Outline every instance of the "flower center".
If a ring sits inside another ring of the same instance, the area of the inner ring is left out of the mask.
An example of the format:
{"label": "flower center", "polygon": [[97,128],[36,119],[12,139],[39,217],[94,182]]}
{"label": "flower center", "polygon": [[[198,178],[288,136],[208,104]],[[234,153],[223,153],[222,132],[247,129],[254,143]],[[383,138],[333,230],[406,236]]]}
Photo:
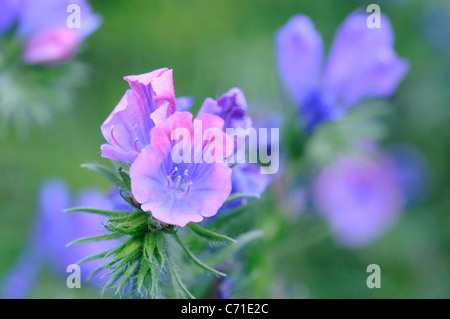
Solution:
{"label": "flower center", "polygon": [[168,182],[167,185],[167,190],[172,194],[178,199],[183,198],[188,196],[190,188],[193,183],[188,173],[187,169],[182,173],[178,173],[178,167],[175,167],[172,171],[167,177]]}

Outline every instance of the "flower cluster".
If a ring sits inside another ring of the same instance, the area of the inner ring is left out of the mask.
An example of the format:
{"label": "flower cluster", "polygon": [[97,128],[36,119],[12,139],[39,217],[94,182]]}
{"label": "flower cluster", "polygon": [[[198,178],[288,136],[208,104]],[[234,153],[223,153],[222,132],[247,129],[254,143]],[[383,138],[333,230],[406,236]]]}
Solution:
{"label": "flower cluster", "polygon": [[[175,96],[171,69],[164,68],[145,74],[125,77],[130,87],[101,127],[102,133],[108,143],[101,146],[103,157],[130,164],[131,195],[144,211],[150,212],[154,218],[162,222],[183,227],[190,222],[200,222],[205,217],[214,216],[222,206],[232,191],[232,170],[224,160],[235,150],[233,140],[223,130],[228,127],[237,127],[248,128],[252,121],[246,116],[247,104],[243,92],[235,87],[216,100],[207,97],[195,119],[190,112],[178,111],[177,100]],[[184,157],[181,163],[174,159],[173,152],[181,140],[173,138],[177,130],[186,130],[191,138],[183,142]],[[240,189],[242,184],[250,182],[239,176],[244,170],[238,171],[233,188]],[[207,161],[206,156],[213,147],[216,151],[213,155],[213,161]],[[205,141],[204,136],[214,134],[215,139]],[[215,148],[218,140],[223,146]],[[258,195],[264,190],[260,190],[255,189]]]}

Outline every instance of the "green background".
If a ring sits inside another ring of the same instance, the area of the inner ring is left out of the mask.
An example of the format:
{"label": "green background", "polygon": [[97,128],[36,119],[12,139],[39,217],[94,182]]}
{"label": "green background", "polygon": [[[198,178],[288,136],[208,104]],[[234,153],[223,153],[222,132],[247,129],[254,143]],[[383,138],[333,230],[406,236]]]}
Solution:
{"label": "green background", "polygon": [[[43,128],[31,128],[27,136],[21,137],[12,132],[0,142],[0,280],[6,274],[27,244],[28,234],[35,217],[36,194],[40,183],[46,178],[58,176],[68,181],[76,192],[86,186],[94,186],[107,190],[111,185],[98,175],[79,167],[83,162],[102,162],[99,148],[103,141],[99,127],[117,103],[128,86],[122,79],[125,75],[144,73],[162,67],[174,68],[174,83],[177,96],[195,95],[197,109],[206,96],[216,97],[233,87],[240,87],[246,95],[251,115],[281,109],[273,42],[274,32],[296,13],[304,13],[311,17],[328,48],[337,27],[350,12],[371,3],[380,3],[382,11],[390,17],[395,31],[397,53],[411,62],[411,69],[390,104],[391,112],[388,118],[390,132],[385,143],[407,143],[415,146],[425,155],[430,170],[426,200],[404,213],[397,225],[378,240],[364,248],[351,250],[340,247],[329,237],[300,249],[298,243],[309,241],[301,218],[290,226],[283,225],[284,237],[270,236],[250,255],[249,264],[254,270],[252,280],[241,297],[378,298],[412,298],[450,297],[450,188],[449,144],[450,130],[449,52],[432,47],[422,31],[426,12],[441,2],[421,1],[349,1],[200,0],[92,1],[94,9],[103,16],[103,25],[83,45],[79,58],[90,66],[90,74],[77,94],[75,106],[69,111],[55,114],[53,123]],[[95,297],[100,295],[92,288],[66,289],[64,269],[58,276],[49,268],[42,272],[31,296],[49,298]],[[252,209],[261,213],[257,223],[269,230],[281,213],[275,206],[253,204]],[[366,266],[374,263],[380,265],[382,272],[382,289],[368,289],[366,285]],[[266,201],[282,200],[273,190],[268,190]]]}

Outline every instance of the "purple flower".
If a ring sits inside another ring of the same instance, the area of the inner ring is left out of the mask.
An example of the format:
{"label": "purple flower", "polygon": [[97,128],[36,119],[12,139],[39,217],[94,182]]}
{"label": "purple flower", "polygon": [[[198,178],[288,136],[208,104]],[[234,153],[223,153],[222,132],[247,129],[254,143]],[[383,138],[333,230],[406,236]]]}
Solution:
{"label": "purple flower", "polygon": [[[2,288],[2,296],[9,298],[24,298],[31,289],[41,266],[47,261],[57,273],[63,276],[67,274],[66,269],[69,264],[73,264],[88,256],[97,254],[117,246],[117,242],[113,240],[66,247],[67,243],[82,237],[94,236],[106,232],[101,223],[105,218],[97,215],[81,213],[63,213],[63,210],[73,205],[103,209],[115,209],[109,197],[95,190],[87,189],[80,193],[74,201],[71,200],[69,186],[60,180],[51,180],[44,183],[40,189],[37,221],[31,234],[30,243],[12,271],[7,276]],[[82,278],[86,279],[90,273],[99,266],[99,261],[90,261],[80,266]]]}
{"label": "purple flower", "polygon": [[361,246],[370,242],[380,235],[394,223],[404,207],[405,198],[397,178],[396,167],[388,157],[378,152],[374,152],[364,157],[343,157],[333,164],[323,169],[313,184],[313,201],[319,212],[328,220],[338,241],[347,246],[354,247]]}
{"label": "purple flower", "polygon": [[[176,112],[164,122],[152,129],[151,134],[151,144],[144,148],[130,168],[131,190],[136,201],[142,204],[140,209],[150,212],[153,217],[165,223],[183,227],[190,222],[200,222],[205,217],[214,216],[231,193],[231,170],[225,162],[216,160],[210,162],[203,160],[175,161],[172,156],[172,149],[181,141],[172,141],[171,136],[176,129],[186,129],[193,139],[186,143],[187,149],[194,150],[190,153],[198,157],[196,150],[201,150],[202,154],[210,147],[212,142],[206,142],[202,139],[198,140],[192,122],[192,114],[187,112]],[[222,131],[224,122],[220,117],[204,113],[195,119],[202,124],[202,131],[198,132],[202,137],[207,129],[215,129],[214,133],[218,135],[219,143],[222,138],[225,144],[223,153],[213,154],[216,159],[225,158],[232,147],[227,147],[228,143],[233,143]]]}
{"label": "purple flower", "polygon": [[176,102],[173,84],[172,71],[166,68],[162,68],[146,74],[125,77],[124,79],[128,81],[131,89],[127,91],[113,111],[101,126],[101,130],[104,137],[108,143],[101,146],[102,157],[108,158],[119,161],[132,163],[145,146],[150,145],[150,131],[155,126],[155,122],[163,121],[175,111],[176,106]]}
{"label": "purple flower", "polygon": [[355,12],[346,19],[337,32],[329,54],[328,60],[322,72],[323,54],[323,46],[321,36],[315,29],[311,20],[306,15],[297,15],[290,19],[286,25],[280,29],[276,36],[276,47],[279,73],[295,103],[299,106],[307,131],[312,131],[316,126],[324,121],[337,120],[347,112],[349,108],[363,99],[372,98],[384,98],[392,95],[410,67],[405,59],[399,58],[393,48],[394,40],[392,28],[387,17],[383,15],[381,19],[381,28],[367,28],[367,15]]}
{"label": "purple flower", "polygon": [[[86,1],[82,0],[3,0],[0,6],[0,32],[4,32],[12,27],[12,25],[17,24],[17,33],[19,37],[25,44],[22,56],[25,63],[30,64],[54,64],[66,61],[73,56],[82,40],[98,28],[100,24],[100,19],[98,15],[93,14],[89,5]],[[79,12],[79,20],[74,16]]]}
{"label": "purple flower", "polygon": [[248,128],[252,126],[250,117],[245,116],[247,110],[247,103],[243,92],[238,88],[233,88],[216,100],[210,98],[206,98],[197,115],[205,114],[206,113],[215,115],[221,117],[224,121],[224,129],[229,128]]}
{"label": "purple flower", "polygon": [[[259,196],[263,194],[266,189],[272,181],[270,177],[265,174],[261,174],[261,167],[256,164],[238,164],[233,168],[231,177],[232,183],[232,189],[231,193],[239,193],[254,194]],[[223,206],[223,210],[233,209],[243,204],[246,202],[246,198],[242,198],[230,202]]]}

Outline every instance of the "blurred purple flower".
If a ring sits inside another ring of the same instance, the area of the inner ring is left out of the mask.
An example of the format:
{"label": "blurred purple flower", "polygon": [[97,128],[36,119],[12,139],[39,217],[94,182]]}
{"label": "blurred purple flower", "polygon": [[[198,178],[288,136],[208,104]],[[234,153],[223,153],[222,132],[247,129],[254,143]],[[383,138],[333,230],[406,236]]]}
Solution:
{"label": "blurred purple flower", "polygon": [[[24,49],[22,55],[24,62],[28,64],[54,64],[64,62],[71,58],[77,50],[79,45],[85,38],[99,27],[101,20],[99,16],[93,14],[89,4],[83,0],[2,0],[0,7],[0,32],[10,29],[13,24],[17,24],[17,36],[25,42]],[[77,12],[79,13],[79,23],[72,26],[68,25],[68,21],[71,23],[77,19],[71,20],[72,14]],[[79,11],[71,11],[76,5]]]}
{"label": "blurred purple flower", "polygon": [[0,33],[8,31],[15,23],[20,11],[22,8],[24,0],[2,0],[0,3]]}
{"label": "blurred purple flower", "polygon": [[131,89],[127,91],[113,111],[101,126],[101,130],[104,137],[108,143],[101,146],[102,153],[102,157],[108,158],[119,161],[132,163],[145,146],[150,145],[150,131],[155,126],[155,122],[162,121],[173,113],[176,107],[176,102],[173,84],[172,69],[163,68],[145,74],[125,77],[124,79],[128,81]]}
{"label": "blurred purple flower", "polygon": [[225,121],[224,128],[241,128],[245,129],[251,127],[252,125],[251,119],[245,115],[247,111],[247,103],[243,92],[238,88],[233,88],[215,100],[211,98],[206,98],[198,113],[198,115],[206,113],[215,115],[220,117]]}
{"label": "blurred purple flower", "polygon": [[[19,259],[16,265],[7,276],[2,288],[2,295],[7,298],[24,298],[29,292],[40,269],[44,263],[49,263],[54,271],[64,277],[67,266],[75,263],[86,257],[100,253],[117,246],[117,242],[113,240],[66,247],[69,242],[82,237],[94,236],[106,232],[101,223],[105,218],[97,215],[84,213],[63,213],[63,210],[73,205],[77,206],[104,209],[116,209],[109,197],[95,190],[86,189],[80,193],[73,202],[70,197],[70,191],[66,183],[60,180],[49,180],[42,185],[40,190],[37,220],[33,228],[29,244],[25,251]],[[80,265],[82,279],[85,280],[97,267],[100,261],[96,260]],[[93,283],[97,283],[103,279],[95,278]]]}
{"label": "blurred purple flower", "polygon": [[405,200],[401,186],[398,181],[396,167],[389,157],[378,152],[363,157],[343,157],[333,164],[323,169],[313,183],[313,201],[318,210],[330,223],[337,240],[344,245],[351,247],[361,246],[370,242],[379,236],[393,224],[404,208]]}
{"label": "blurred purple flower", "polygon": [[398,181],[401,186],[408,204],[412,205],[418,203],[424,199],[427,188],[428,170],[426,159],[424,157],[419,151],[411,146],[405,145],[396,145],[388,148],[388,153],[396,167],[397,177]]}
{"label": "blurred purple flower", "polygon": [[[174,145],[179,142],[171,139],[172,133],[175,129],[183,128],[188,130],[194,139],[187,147],[204,152],[210,144],[205,145],[203,140],[196,140],[192,120],[192,114],[188,112],[176,112],[163,123],[153,128],[151,132],[151,144],[144,148],[130,168],[131,190],[136,201],[142,204],[141,209],[150,212],[153,217],[165,223],[183,227],[190,222],[200,222],[205,217],[214,216],[227,198],[231,191],[231,170],[225,162],[219,162],[215,160],[209,164],[205,160],[176,163],[173,160],[171,152]],[[203,131],[200,136],[209,128],[216,128],[218,132],[223,135],[224,143],[231,143],[230,139],[222,130],[224,122],[221,118],[210,114],[204,114],[197,117],[196,121],[201,121]],[[223,148],[226,151],[222,154],[215,154],[215,158],[225,158],[227,149],[233,149],[225,144]],[[194,156],[198,155],[191,151]]]}
{"label": "blurred purple flower", "polygon": [[380,28],[369,29],[366,22],[367,15],[355,12],[348,16],[337,32],[329,54],[328,60],[322,72],[323,54],[323,46],[321,36],[315,29],[311,20],[306,15],[297,15],[291,18],[286,25],[279,30],[276,36],[276,48],[279,73],[295,103],[299,108],[308,132],[312,131],[317,125],[325,121],[336,120],[343,116],[353,105],[366,98],[382,98],[391,96],[409,69],[409,63],[404,59],[399,58],[393,48],[394,40],[392,28],[387,17],[382,15]]}

